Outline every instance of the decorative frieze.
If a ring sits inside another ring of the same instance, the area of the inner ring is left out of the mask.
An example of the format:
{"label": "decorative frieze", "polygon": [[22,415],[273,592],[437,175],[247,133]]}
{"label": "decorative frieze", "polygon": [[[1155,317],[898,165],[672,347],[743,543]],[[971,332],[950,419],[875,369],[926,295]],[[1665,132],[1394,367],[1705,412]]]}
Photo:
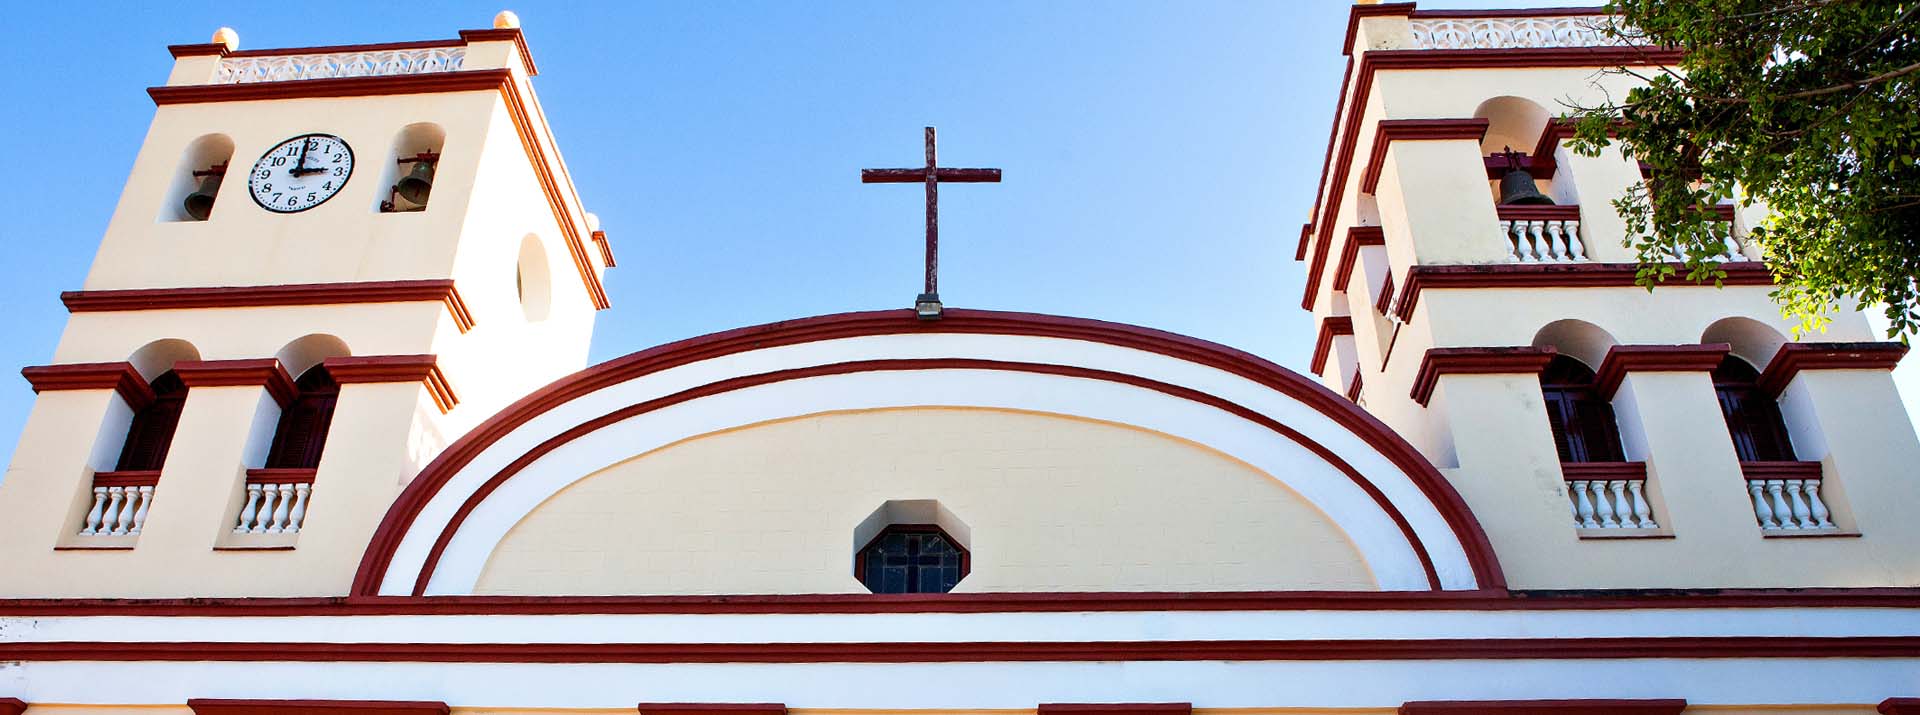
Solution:
{"label": "decorative frieze", "polygon": [[1605,35],[1603,31],[1615,21],[1610,15],[1576,15],[1540,17],[1411,17],[1411,49],[1485,49],[1594,47],[1623,46],[1628,43]]}

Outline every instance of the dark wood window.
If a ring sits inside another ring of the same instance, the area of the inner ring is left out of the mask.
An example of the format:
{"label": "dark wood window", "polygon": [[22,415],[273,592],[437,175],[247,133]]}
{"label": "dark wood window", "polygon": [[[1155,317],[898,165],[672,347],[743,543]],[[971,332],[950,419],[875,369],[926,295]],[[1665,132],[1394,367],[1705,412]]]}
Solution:
{"label": "dark wood window", "polygon": [[1595,373],[1582,362],[1564,355],[1555,355],[1540,378],[1550,425],[1560,460],[1569,463],[1600,462],[1622,462],[1624,458],[1616,420],[1610,402],[1599,395],[1595,387]]}
{"label": "dark wood window", "polygon": [[935,525],[894,525],[887,528],[856,555],[855,574],[869,590],[875,593],[944,593],[950,591],[967,573],[970,567],[968,551]]}
{"label": "dark wood window", "polygon": [[339,391],[338,385],[323,366],[313,366],[296,381],[296,397],[283,409],[266,462],[266,468],[310,469],[317,466],[326,440]]}
{"label": "dark wood window", "polygon": [[155,400],[134,414],[115,471],[158,471],[163,465],[184,406],[188,388],[173,371],[168,371],[150,382]]}
{"label": "dark wood window", "polygon": [[1792,461],[1796,459],[1776,400],[1758,386],[1758,372],[1740,357],[1728,355],[1713,372],[1712,376],[1719,403],[1738,457],[1742,461]]}

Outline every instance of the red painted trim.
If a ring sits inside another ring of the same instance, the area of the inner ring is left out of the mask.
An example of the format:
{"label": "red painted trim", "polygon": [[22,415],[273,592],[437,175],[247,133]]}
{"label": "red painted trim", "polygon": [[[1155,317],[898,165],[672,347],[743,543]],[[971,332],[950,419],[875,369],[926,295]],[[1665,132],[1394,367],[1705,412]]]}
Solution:
{"label": "red painted trim", "polygon": [[838,594],[750,594],[695,596],[433,596],[368,596],[289,598],[106,599],[0,599],[0,616],[295,617],[502,615],[820,614],[1291,611],[1498,611],[1775,608],[1920,608],[1920,588],[1718,589],[1658,589],[1508,592],[1503,590],[1398,592],[1315,591],[1169,592],[1029,592],[910,595]]}
{"label": "red painted trim", "polygon": [[206,56],[211,55],[223,57],[231,56],[233,54],[224,43],[200,43],[198,44],[179,44],[166,46],[170,54],[175,59],[192,56]]}
{"label": "red painted trim", "polygon": [[1441,376],[1456,374],[1540,374],[1557,352],[1551,347],[1460,347],[1456,348],[1430,348],[1425,353],[1410,390],[1410,397],[1424,407],[1428,404]]}
{"label": "red painted trim", "polygon": [[1313,207],[1309,214],[1309,221],[1303,225],[1293,260],[1299,261],[1305,258],[1308,245],[1316,231],[1316,222],[1320,221],[1320,210],[1326,198],[1323,194],[1331,166],[1335,141],[1339,137],[1340,119],[1346,108],[1346,98],[1355,67],[1353,58],[1349,57],[1344,69],[1336,101],[1334,120],[1329,126],[1329,131],[1323,157],[1320,179],[1316,189]]}
{"label": "red painted trim", "polygon": [[[1251,409],[1199,391],[1120,373],[1069,366],[967,359],[867,360],[778,371],[724,380],[618,409],[580,424],[537,445],[489,478],[462,502],[434,542],[413,585],[411,594],[422,597],[440,558],[466,518],[498,488],[538,458],[582,436],[632,417],[701,398],[765,384],[830,375],[894,370],[983,369],[1048,374],[1107,381],[1149,389],[1223,410],[1266,428],[1312,452],[1344,474],[1372,499],[1400,530],[1422,564],[1431,589],[1440,590],[1440,582],[1428,550],[1405,517],[1380,490],[1338,455],[1292,428]],[[1483,552],[1472,546],[1463,547],[1477,575],[1482,570],[1498,574],[1497,566],[1483,569],[1481,559],[1493,559],[1490,546]],[[1425,490],[1432,480],[1422,480],[1426,473],[1407,472],[1410,479]],[[1470,513],[1463,514],[1471,531],[1485,538]],[[1436,500],[1435,507],[1451,523],[1453,519],[1447,506]],[[1463,545],[1470,542],[1458,526],[1455,530]],[[1297,374],[1287,373],[1290,378],[1303,381]],[[1394,453],[1383,450],[1391,460]]]}
{"label": "red painted trim", "polygon": [[509,69],[486,69],[394,76],[320,79],[221,85],[186,85],[149,88],[148,92],[157,105],[327,97],[348,97],[491,90],[500,92],[534,171],[535,177],[546,197],[595,309],[610,308],[601,279],[590,263],[584,239],[569,207],[578,205],[577,197],[570,198],[553,174],[548,158],[533,124],[529,107]]}
{"label": "red painted trim", "polygon": [[1346,30],[1341,54],[1351,56],[1360,20],[1365,17],[1386,16],[1410,16],[1416,13],[1414,2],[1403,2],[1402,3],[1356,4],[1351,7],[1349,19]]}
{"label": "red painted trim", "polygon": [[1564,480],[1568,481],[1583,480],[1645,480],[1647,476],[1646,464],[1642,462],[1561,462],[1561,468]]}
{"label": "red painted trim", "polygon": [[133,487],[156,486],[161,474],[160,470],[126,470],[124,471],[96,472],[93,477],[93,486],[100,487]]}
{"label": "red painted trim", "polygon": [[1362,53],[1350,101],[1343,81],[1341,100],[1336,110],[1336,124],[1328,145],[1329,162],[1324,166],[1316,191],[1316,203],[1311,215],[1314,229],[1314,257],[1309,272],[1309,284],[1302,298],[1302,308],[1311,311],[1317,300],[1318,275],[1324,270],[1328,239],[1333,230],[1353,162],[1363,113],[1358,110],[1366,105],[1376,71],[1384,70],[1428,70],[1530,67],[1601,67],[1675,64],[1683,54],[1679,51],[1638,48],[1522,48],[1510,49],[1428,50],[1375,50]]}
{"label": "red painted trim", "polygon": [[637,708],[641,715],[787,715],[788,709],[784,703],[638,703]]}
{"label": "red painted trim", "polygon": [[18,698],[6,697],[8,698],[0,698],[0,715],[21,715],[28,706],[26,702]]}
{"label": "red painted trim", "polygon": [[257,468],[246,470],[245,484],[313,484],[317,468]]}
{"label": "red painted trim", "polygon": [[597,365],[548,385],[493,416],[447,448],[413,480],[395,502],[373,536],[356,575],[350,594],[374,596],[401,538],[431,497],[479,452],[520,425],[569,400],[607,386],[680,365],[762,348],[862,336],[916,333],[1004,334],[1081,340],[1147,351],[1214,367],[1291,396],[1352,430],[1406,473],[1439,511],[1467,552],[1477,583],[1484,588],[1504,588],[1505,580],[1489,540],[1458,493],[1420,453],[1378,419],[1315,382],[1251,354],[1195,338],[1118,323],[1022,313],[949,308],[940,321],[922,321],[905,309],[821,316],[732,330],[658,346]]}
{"label": "red painted trim", "polygon": [[1364,383],[1362,373],[1357,367],[1350,379],[1350,383],[1345,395],[1350,402],[1357,403],[1363,393]]}
{"label": "red painted trim", "polygon": [[1546,175],[1534,174],[1540,178],[1551,178],[1555,168],[1556,161],[1555,157],[1559,143],[1575,134],[1575,125],[1570,121],[1556,116],[1549,119],[1534,147],[1528,156],[1536,165],[1545,168]]}
{"label": "red painted trim", "polygon": [[1530,206],[1524,205],[1496,205],[1496,215],[1501,221],[1516,220],[1578,221],[1580,217],[1580,207],[1575,205]]}
{"label": "red painted trim", "polygon": [[1820,480],[1822,476],[1822,463],[1802,461],[1741,461],[1740,466],[1743,478],[1748,481],[1784,479]]}
{"label": "red painted trim", "polygon": [[1609,349],[1596,372],[1595,389],[1603,399],[1612,399],[1628,372],[1709,372],[1718,366],[1730,350],[1730,345],[1722,343],[1696,345],[1616,345]]}
{"label": "red painted trim", "polygon": [[[1403,321],[1410,321],[1423,289],[1551,288],[1634,287],[1639,265],[1634,263],[1573,263],[1559,264],[1420,265],[1411,267],[1394,312]],[[1756,262],[1732,262],[1720,265],[1727,275],[1720,283],[1727,286],[1772,286],[1774,282],[1772,274],[1763,264]],[[1683,272],[1680,277],[1660,284],[1669,287],[1712,287],[1711,283],[1692,283],[1685,281]]]}
{"label": "red painted trim", "polygon": [[1385,242],[1383,229],[1378,226],[1357,226],[1349,229],[1333,279],[1333,288],[1337,291],[1347,291],[1356,264],[1360,249],[1365,246],[1383,246]]}
{"label": "red painted trim", "polygon": [[610,268],[618,266],[611,250],[609,241],[605,232],[596,230],[590,233],[593,241],[597,246],[605,266]]}
{"label": "red painted trim", "polygon": [[148,383],[129,362],[78,363],[27,367],[22,369],[22,374],[29,382],[34,392],[97,389],[114,389],[132,409],[137,411],[151,402],[155,396]]}
{"label": "red painted trim", "polygon": [[1574,700],[1442,701],[1410,701],[1398,708],[1398,715],[1680,715],[1688,705],[1685,699],[1580,699]]}
{"label": "red painted trim", "polygon": [[1200,640],[1070,642],[565,643],[24,642],[0,643],[0,659],[15,661],[102,661],[545,663],[820,663],[1051,662],[1124,661],[1147,662],[1212,661],[1539,660],[1653,658],[1912,658],[1920,649],[1920,636],[1878,637],[1672,637],[1460,639]]}
{"label": "red painted trim", "polygon": [[1042,703],[1037,706],[1037,715],[1192,715],[1193,705],[1188,702],[1166,702],[1164,703]]}
{"label": "red painted trim", "polygon": [[253,359],[206,361],[181,361],[174,364],[173,371],[188,388],[231,386],[263,386],[283,408],[297,393],[293,380],[276,358]]}
{"label": "red painted trim", "polygon": [[1310,362],[1310,368],[1315,375],[1321,374],[1330,355],[1334,338],[1338,336],[1353,336],[1353,326],[1351,316],[1331,316],[1321,320],[1315,345]]}
{"label": "red painted trim", "polygon": [[1906,346],[1891,342],[1825,342],[1821,343],[1787,343],[1782,345],[1760,376],[1757,385],[1772,396],[1778,397],[1802,370],[1892,370],[1909,350]]}
{"label": "red painted trim", "polygon": [[448,715],[450,708],[445,702],[411,701],[333,700],[261,700],[239,699],[195,699],[187,700],[187,705],[198,715]]}
{"label": "red painted trim", "polygon": [[463,334],[475,324],[452,280],[439,279],[244,286],[99,290],[62,292],[61,300],[72,313],[251,307],[436,301],[443,303]]}
{"label": "red painted trim", "polygon": [[1893,697],[1882,701],[1877,707],[1877,712],[1883,715],[1920,715],[1920,697]]}
{"label": "red painted trim", "polygon": [[[1393,276],[1389,272],[1384,278],[1379,294],[1375,299],[1373,306],[1374,310],[1381,316],[1390,316],[1395,286]],[[1390,357],[1392,344],[1390,340],[1389,347],[1382,360],[1383,366]],[[1396,323],[1393,336],[1397,338],[1398,324]]]}
{"label": "red painted trim", "polygon": [[1482,142],[1491,122],[1484,118],[1466,119],[1384,119],[1377,122],[1369,157],[1362,174],[1360,186],[1361,193],[1372,194],[1376,191],[1388,149],[1394,141],[1471,140],[1477,143]]}
{"label": "red painted trim", "polygon": [[467,44],[489,41],[510,41],[515,44],[528,76],[538,76],[537,66],[525,41],[521,28],[493,28],[476,30],[462,30],[458,33],[462,41]]}
{"label": "red painted trim", "polygon": [[438,365],[436,356],[429,354],[418,355],[362,356],[327,358],[322,363],[337,384],[347,384],[419,381],[426,389],[443,415],[458,404],[458,399]]}
{"label": "red painted trim", "polygon": [[[1523,170],[1536,179],[1552,179],[1557,170],[1557,166],[1552,156],[1548,154],[1544,159],[1539,155],[1528,153],[1519,153],[1517,157]],[[1483,155],[1482,160],[1488,180],[1501,180],[1510,169],[1504,155]]]}

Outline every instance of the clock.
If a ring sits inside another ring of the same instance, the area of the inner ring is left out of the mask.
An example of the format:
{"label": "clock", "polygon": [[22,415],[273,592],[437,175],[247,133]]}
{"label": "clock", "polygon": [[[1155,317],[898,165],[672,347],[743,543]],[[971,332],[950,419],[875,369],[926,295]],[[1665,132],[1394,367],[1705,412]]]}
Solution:
{"label": "clock", "polygon": [[281,213],[296,213],[320,205],[338,193],[351,177],[354,161],[351,148],[339,137],[321,133],[313,133],[287,139],[264,154],[255,164],[248,176],[250,193],[257,204],[270,211]]}

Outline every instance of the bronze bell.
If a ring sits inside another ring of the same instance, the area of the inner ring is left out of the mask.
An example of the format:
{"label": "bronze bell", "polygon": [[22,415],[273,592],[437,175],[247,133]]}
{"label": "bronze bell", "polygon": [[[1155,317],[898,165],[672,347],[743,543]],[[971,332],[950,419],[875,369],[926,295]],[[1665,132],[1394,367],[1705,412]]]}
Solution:
{"label": "bronze bell", "polygon": [[413,167],[409,174],[397,183],[394,190],[401,197],[414,204],[424,206],[427,202],[431,191],[434,172],[434,162],[427,160],[418,160],[413,162]]}
{"label": "bronze bell", "polygon": [[209,172],[202,180],[198,188],[183,200],[183,209],[192,220],[203,221],[209,217],[223,178],[223,173],[213,173]]}
{"label": "bronze bell", "polygon": [[1540,191],[1532,175],[1522,164],[1521,155],[1509,147],[1501,154],[1506,160],[1508,169],[1501,179],[1499,205],[1554,205],[1555,201]]}

